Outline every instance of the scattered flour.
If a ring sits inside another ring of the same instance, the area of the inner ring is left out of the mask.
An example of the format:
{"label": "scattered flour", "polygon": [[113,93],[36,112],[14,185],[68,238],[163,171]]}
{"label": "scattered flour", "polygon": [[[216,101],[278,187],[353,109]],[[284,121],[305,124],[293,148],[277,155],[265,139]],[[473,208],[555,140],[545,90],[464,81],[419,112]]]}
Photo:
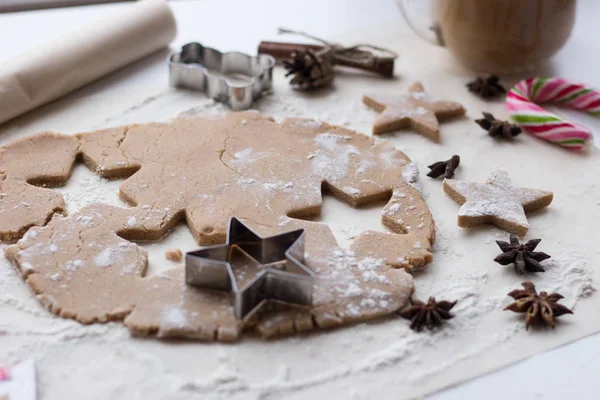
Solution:
{"label": "scattered flour", "polygon": [[343,190],[344,192],[349,194],[352,195],[359,195],[362,193],[361,190],[360,190],[356,188],[347,186],[348,187],[344,187]]}
{"label": "scattered flour", "polygon": [[[406,321],[392,318],[384,321],[265,343],[248,340],[232,346],[216,344],[168,344],[157,341],[131,340],[125,328],[113,323],[84,326],[69,320],[53,317],[41,307],[23,283],[19,273],[0,254],[0,313],[9,317],[0,321],[0,338],[8,338],[6,347],[0,348],[0,358],[10,363],[33,356],[39,365],[43,379],[40,389],[47,393],[62,383],[69,386],[96,373],[99,382],[90,385],[113,395],[135,381],[138,393],[149,393],[148,398],[260,398],[265,400],[285,397],[291,393],[327,388],[339,384],[359,392],[360,376],[366,373],[377,374],[380,384],[391,386],[403,381],[412,388],[426,378],[452,368],[457,362],[518,342],[516,335],[524,335],[522,317],[501,311],[510,300],[505,293],[518,287],[522,277],[515,276],[510,267],[461,261],[481,255],[481,247],[488,246],[491,257],[497,254],[494,238],[488,238],[472,249],[465,246],[476,241],[470,237],[462,241],[455,225],[441,219],[439,224],[434,264],[425,272],[416,276],[415,298],[432,295],[439,299],[459,300],[453,313],[457,316],[442,330],[417,334],[408,329]],[[575,251],[553,252],[552,258],[544,262],[546,273],[526,276],[541,290],[558,291],[566,297],[561,303],[577,309],[577,302],[595,292],[592,280],[595,266],[588,261],[598,259],[597,254],[582,254]],[[340,102],[339,107],[316,107],[300,98],[272,96],[262,99],[270,115],[316,115],[320,119],[347,125],[363,124],[365,132],[375,116],[356,100]],[[71,180],[79,183],[78,190],[58,188],[65,195],[70,213],[94,201],[123,206],[115,194],[121,181],[109,181],[81,174],[78,166]],[[331,178],[344,176],[348,165],[332,165],[327,152],[342,152],[347,163],[355,154],[348,139],[323,137],[320,151],[309,156],[316,170]],[[383,283],[387,278],[379,273],[383,260],[372,257],[361,260],[357,265],[363,280]],[[356,313],[359,307],[385,307],[386,291],[371,290],[367,299],[348,308],[348,314]],[[173,327],[183,326],[187,318],[180,308],[174,307],[163,310],[163,321]],[[225,107],[208,100],[185,114],[191,116],[223,113]],[[413,164],[404,169],[403,177],[409,184],[418,185],[418,172]],[[112,255],[102,250],[93,262],[100,267],[109,266]],[[83,260],[71,260],[62,267],[69,272],[84,265]],[[352,261],[352,255],[340,253],[336,261],[342,268]],[[257,155],[250,151],[232,161],[247,162]],[[80,373],[74,368],[66,370],[59,367],[66,363],[83,366]],[[344,292],[351,298],[356,289],[351,281]],[[257,366],[270,365],[269,373],[256,373]],[[571,320],[566,329],[576,329],[577,313]],[[122,373],[101,374],[117,366]],[[87,366],[90,355],[94,355],[94,370]],[[35,239],[36,231],[32,228],[26,235],[31,240]],[[94,218],[90,217],[81,223],[92,224]],[[54,274],[49,278],[59,280],[62,274]],[[390,152],[389,163],[397,162]],[[34,269],[25,262],[22,269]],[[196,365],[191,371],[184,365]],[[272,190],[280,190],[277,183]]]}
{"label": "scattered flour", "polygon": [[414,163],[410,163],[404,167],[402,172],[402,176],[406,183],[420,190],[421,190],[419,182],[419,171],[417,167]]}
{"label": "scattered flour", "polygon": [[310,153],[307,157],[307,159],[310,160],[316,157],[318,153],[318,151],[314,151],[316,152]]}
{"label": "scattered flour", "polygon": [[351,224],[345,223],[338,223],[339,227],[343,234],[346,239],[349,240],[353,238],[358,235],[360,231],[357,226]]}
{"label": "scattered flour", "polygon": [[597,291],[592,282],[592,267],[587,260],[590,258],[576,251],[565,251],[561,252],[553,252],[551,258],[542,263],[546,271],[542,276],[546,282],[544,286],[539,288],[541,290],[560,292],[565,298],[562,302],[569,307],[574,307],[579,299],[585,298],[590,296]]}
{"label": "scattered flour", "polygon": [[394,203],[390,205],[387,205],[383,211],[385,215],[390,216],[394,216],[401,208],[401,204],[399,203]]}
{"label": "scattered flour", "polygon": [[279,191],[292,188],[294,186],[292,182],[278,182],[274,183],[267,183],[263,184],[263,186],[266,190],[271,191]]}
{"label": "scattered flour", "polygon": [[167,326],[171,328],[183,327],[186,325],[187,319],[184,312],[181,308],[175,307],[170,307],[163,311],[162,318],[162,322]]}
{"label": "scattered flour", "polygon": [[340,142],[349,141],[353,138],[349,137],[351,136],[333,134],[329,133],[323,133],[317,135],[314,139],[317,145],[330,151],[336,151]]}
{"label": "scattered flour", "polygon": [[397,157],[397,153],[393,151],[388,151],[390,152],[384,152],[380,154],[380,158],[385,162],[386,167],[390,168],[392,167],[398,162]]}
{"label": "scattered flour", "polygon": [[345,177],[348,172],[348,166],[352,158],[361,155],[360,151],[353,145],[344,142],[351,140],[348,136],[335,135],[327,133],[318,135],[315,139],[316,143],[320,146],[322,151],[318,151],[314,153],[314,157],[311,157],[312,168],[315,173],[322,176],[332,182],[336,182]]}
{"label": "scattered flour", "polygon": [[27,231],[23,237],[24,240],[29,240],[34,239],[36,238],[38,233],[36,229],[31,229]]}
{"label": "scattered flour", "polygon": [[319,121],[313,120],[298,120],[294,122],[295,125],[303,127],[310,129],[317,129],[321,127],[322,125],[323,124]]}
{"label": "scattered flour", "polygon": [[[67,204],[67,210],[70,215],[78,210],[94,203],[103,203],[116,206],[125,207],[126,205],[117,195],[119,185],[124,181],[120,179],[109,180],[102,178],[88,170],[84,165],[78,164],[75,167],[67,185],[63,187],[53,188],[63,195]],[[82,216],[80,222],[88,224],[92,223],[94,217],[88,216]]]}
{"label": "scattered flour", "polygon": [[238,179],[237,183],[241,185],[246,185],[251,184],[255,182],[256,182],[256,180],[252,178],[240,178],[242,179]]}
{"label": "scattered flour", "polygon": [[98,267],[103,268],[111,266],[114,256],[114,250],[111,248],[104,248],[94,259],[95,265]]}
{"label": "scattered flour", "polygon": [[243,150],[237,151],[234,155],[234,159],[230,161],[233,165],[246,164],[250,164],[267,157],[267,153],[259,152],[250,147]]}
{"label": "scattered flour", "polygon": [[68,260],[64,266],[65,269],[69,271],[74,271],[83,266],[84,264],[83,260],[78,259],[74,260]]}
{"label": "scattered flour", "polygon": [[364,290],[361,288],[356,284],[352,282],[351,281],[342,295],[345,297],[358,297],[364,294]]}

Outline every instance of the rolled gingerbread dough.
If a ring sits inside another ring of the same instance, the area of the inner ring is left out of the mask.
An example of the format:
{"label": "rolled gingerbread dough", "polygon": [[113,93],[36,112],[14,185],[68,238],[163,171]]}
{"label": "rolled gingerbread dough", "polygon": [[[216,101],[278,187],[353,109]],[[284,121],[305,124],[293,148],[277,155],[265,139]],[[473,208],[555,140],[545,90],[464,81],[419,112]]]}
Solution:
{"label": "rolled gingerbread dough", "polygon": [[[168,123],[136,125],[79,134],[75,137],[46,133],[12,142],[1,149],[0,170],[10,185],[5,185],[7,197],[29,199],[46,195],[50,199],[36,203],[36,217],[11,207],[14,201],[0,203],[0,212],[10,218],[12,226],[1,233],[9,239],[27,230],[22,239],[6,250],[7,256],[18,268],[43,305],[55,314],[87,324],[121,319],[134,335],[229,341],[238,339],[243,331],[254,330],[265,338],[318,328],[329,328],[388,315],[405,306],[413,289],[413,278],[404,271],[422,267],[432,261],[431,248],[434,238],[434,221],[419,191],[417,169],[404,154],[387,144],[343,128],[305,119],[289,119],[280,124],[255,112],[242,112],[214,118],[180,118]],[[147,252],[133,242],[137,240],[159,240],[179,222],[184,221],[200,245],[208,245],[225,241],[227,222],[232,215],[242,219],[263,236],[301,228],[306,229],[306,264],[317,274],[312,307],[271,304],[246,321],[238,321],[234,317],[228,293],[195,288],[185,285],[182,265],[157,276],[146,277]],[[133,207],[129,209],[94,203],[67,217],[55,213],[64,209],[61,195],[31,185],[65,183],[77,158],[104,178],[130,176],[121,186],[119,196]],[[366,231],[357,236],[349,250],[342,250],[326,224],[298,219],[320,214],[323,190],[354,207],[389,198],[381,219],[392,233]],[[25,160],[36,159],[35,166]]]}

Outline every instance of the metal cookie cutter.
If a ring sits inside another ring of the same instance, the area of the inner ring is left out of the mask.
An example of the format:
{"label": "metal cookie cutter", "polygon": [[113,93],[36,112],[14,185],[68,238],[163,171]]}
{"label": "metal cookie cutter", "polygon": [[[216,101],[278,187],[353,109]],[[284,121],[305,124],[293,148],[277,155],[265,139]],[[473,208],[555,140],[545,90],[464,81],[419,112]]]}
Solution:
{"label": "metal cookie cutter", "polygon": [[180,53],[174,53],[169,57],[170,86],[183,87],[196,90],[202,90],[210,97],[217,101],[228,104],[233,111],[249,109],[253,101],[272,88],[272,71],[276,61],[272,56],[266,55],[251,56],[240,52],[232,52],[222,53],[214,49],[206,47],[194,42],[184,45]]}
{"label": "metal cookie cutter", "polygon": [[[304,265],[304,230],[300,229],[263,239],[236,218],[230,218],[227,240],[224,245],[211,246],[201,250],[186,253],[185,262],[185,279],[187,284],[204,288],[231,291],[235,317],[240,320],[257,308],[265,299],[273,299],[303,305],[311,305],[313,288],[314,273]],[[259,263],[248,268],[248,262],[242,267],[232,267],[235,250],[241,250],[242,254]]]}

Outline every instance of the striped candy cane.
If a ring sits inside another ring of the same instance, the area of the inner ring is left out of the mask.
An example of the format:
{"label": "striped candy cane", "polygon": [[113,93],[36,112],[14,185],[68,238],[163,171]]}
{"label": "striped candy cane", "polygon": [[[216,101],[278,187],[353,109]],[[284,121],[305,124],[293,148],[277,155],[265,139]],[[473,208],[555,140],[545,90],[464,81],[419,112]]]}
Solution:
{"label": "striped candy cane", "polygon": [[2,381],[6,381],[11,379],[11,371],[9,367],[0,367],[0,382]]}
{"label": "striped candy cane", "polygon": [[551,103],[581,110],[596,116],[600,118],[600,92],[582,84],[573,83],[561,78],[550,78],[536,77],[521,81],[509,91],[506,102],[508,112],[510,117],[529,133],[540,138],[565,147],[576,150],[582,150],[592,138],[591,132],[583,126],[566,120],[544,109],[536,104]]}

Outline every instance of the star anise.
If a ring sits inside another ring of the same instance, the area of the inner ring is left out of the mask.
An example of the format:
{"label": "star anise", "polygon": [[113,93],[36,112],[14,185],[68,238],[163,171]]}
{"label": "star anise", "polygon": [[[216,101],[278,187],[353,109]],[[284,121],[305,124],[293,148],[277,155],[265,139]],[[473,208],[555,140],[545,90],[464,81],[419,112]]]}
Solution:
{"label": "star anise", "polygon": [[453,318],[453,316],[449,311],[453,308],[457,301],[452,302],[444,301],[436,302],[434,297],[430,297],[427,303],[417,300],[412,301],[412,305],[405,308],[398,313],[404,318],[411,319],[410,328],[417,331],[420,331],[424,325],[430,330],[437,326],[441,325],[443,321]]}
{"label": "star anise", "polygon": [[509,123],[508,121],[504,121],[495,119],[491,113],[483,112],[484,118],[475,120],[476,123],[485,130],[487,130],[490,136],[494,137],[501,136],[507,139],[511,139],[518,135],[522,132],[521,128],[517,125]]}
{"label": "star anise", "polygon": [[482,98],[487,99],[497,97],[506,93],[506,89],[499,83],[499,77],[495,75],[491,75],[487,77],[477,77],[474,81],[470,82],[466,85],[469,91],[477,95]]}
{"label": "star anise", "polygon": [[460,162],[460,157],[457,155],[453,155],[449,160],[437,162],[430,165],[428,167],[431,171],[426,175],[432,178],[437,178],[443,175],[447,179],[451,179],[454,175],[455,169],[459,166]]}
{"label": "star anise", "polygon": [[306,51],[299,50],[291,53],[291,60],[283,61],[284,67],[288,71],[285,76],[293,76],[289,83],[295,88],[305,90],[318,88],[327,86],[333,81],[333,72],[330,58],[327,52],[316,52],[308,48]]}
{"label": "star anise", "polygon": [[523,290],[514,290],[507,294],[515,300],[515,301],[503,309],[519,313],[526,313],[525,326],[527,331],[532,322],[543,322],[554,329],[554,318],[566,314],[574,314],[571,310],[557,302],[564,297],[557,293],[548,294],[543,291],[538,294],[532,282],[522,282]]}
{"label": "star anise", "polygon": [[544,268],[540,264],[540,262],[551,257],[551,256],[543,252],[535,252],[534,250],[541,241],[541,239],[536,239],[530,240],[526,243],[520,244],[518,237],[512,233],[510,236],[510,243],[503,241],[496,241],[503,253],[497,256],[494,261],[502,265],[507,265],[514,263],[515,273],[522,274],[526,271],[531,272],[545,272]]}

